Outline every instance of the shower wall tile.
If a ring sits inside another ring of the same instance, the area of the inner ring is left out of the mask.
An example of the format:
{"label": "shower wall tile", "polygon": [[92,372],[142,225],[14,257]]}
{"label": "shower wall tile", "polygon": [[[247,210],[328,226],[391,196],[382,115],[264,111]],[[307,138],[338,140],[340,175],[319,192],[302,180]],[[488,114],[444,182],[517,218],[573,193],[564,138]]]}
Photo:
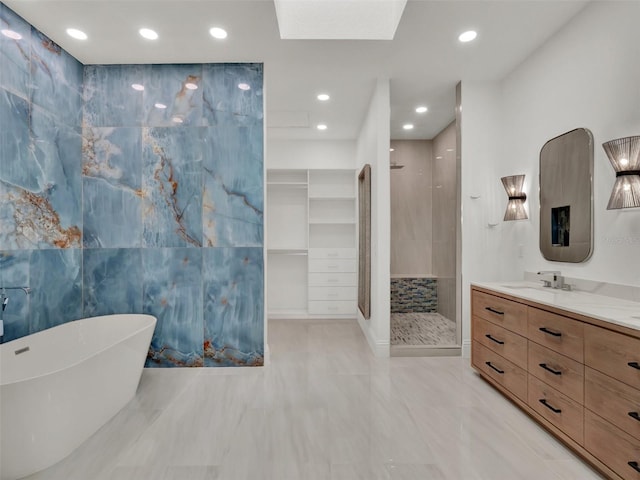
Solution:
{"label": "shower wall tile", "polygon": [[391,278],[391,313],[434,313],[438,311],[438,280],[431,278]]}
{"label": "shower wall tile", "polygon": [[[203,68],[204,90],[203,94],[204,102],[204,121],[206,125],[214,126],[221,125],[262,125],[263,119],[263,64],[205,64]],[[241,89],[240,85],[249,87],[249,89]]]}
{"label": "shower wall tile", "polygon": [[118,126],[142,126],[144,117],[143,106],[144,91],[133,89],[132,85],[136,84],[144,87],[150,69],[150,65],[89,65],[84,67],[83,116],[83,126],[105,127]]}
{"label": "shower wall tile", "polygon": [[145,247],[181,247],[185,246],[198,247],[202,246],[202,148],[204,128],[144,128],[143,133],[143,238]]}
{"label": "shower wall tile", "polygon": [[204,194],[203,221],[205,246],[260,246],[263,242],[263,212],[264,208],[263,191],[263,139],[262,126],[244,127],[225,126],[207,129],[208,136],[207,151],[204,160]]}
{"label": "shower wall tile", "polygon": [[[7,342],[12,340],[29,334],[29,296],[24,292],[20,290],[11,290],[6,292],[9,300],[3,315],[4,329],[3,341]],[[0,252],[0,286],[5,287],[16,287],[29,286],[29,267],[31,250],[21,250],[19,251],[4,251]]]}
{"label": "shower wall tile", "polygon": [[141,128],[134,128],[93,127],[83,129],[83,156],[82,160],[83,188],[83,244],[85,248],[97,248],[140,247],[142,242],[142,173]]}
{"label": "shower wall tile", "polygon": [[160,249],[148,248],[143,250],[142,258],[143,270],[143,312],[156,316],[158,322],[156,326],[146,364],[147,367],[192,367],[203,366],[202,291],[202,249],[186,248],[166,248]]}
{"label": "shower wall tile", "polygon": [[203,250],[204,312],[204,366],[231,366],[264,365],[263,297],[264,293],[263,276],[263,248],[207,248]]}
{"label": "shower wall tile", "polygon": [[29,315],[30,333],[38,332],[82,317],[82,251],[76,248],[65,249],[34,250],[30,256],[29,273],[29,280],[31,289]]}
{"label": "shower wall tile", "polygon": [[0,2],[0,30],[8,29],[18,34],[22,38],[16,39],[12,39],[4,35],[0,35],[0,64],[4,67],[0,69],[0,87],[9,91],[26,99],[29,97],[30,74],[31,27],[27,22]]}
{"label": "shower wall tile", "polygon": [[31,38],[31,102],[48,111],[57,118],[60,122],[70,126],[80,127],[82,118],[82,99],[83,65],[45,35],[32,27]]}
{"label": "shower wall tile", "polygon": [[145,126],[171,126],[175,127],[198,126],[203,125],[203,96],[202,91],[203,84],[202,80],[203,64],[195,65],[152,65],[148,72],[148,77],[145,83],[144,100]]}
{"label": "shower wall tile", "polygon": [[83,249],[83,316],[87,317],[119,313],[125,313],[142,312],[143,288],[142,249]]}

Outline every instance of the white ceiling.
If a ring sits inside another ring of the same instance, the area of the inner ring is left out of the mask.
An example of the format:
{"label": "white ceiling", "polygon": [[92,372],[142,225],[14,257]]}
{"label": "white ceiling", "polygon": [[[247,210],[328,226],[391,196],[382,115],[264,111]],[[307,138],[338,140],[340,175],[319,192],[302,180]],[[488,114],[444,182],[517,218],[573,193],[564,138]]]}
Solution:
{"label": "white ceiling", "polygon": [[[269,138],[316,139],[353,139],[357,137],[377,78],[391,78],[391,131],[393,139],[431,139],[454,119],[455,86],[460,79],[483,81],[500,80],[558,30],[588,2],[581,0],[502,0],[496,1],[408,0],[393,40],[284,40],[280,38],[274,5],[271,0],[3,0],[6,4],[85,64],[144,63],[264,62],[265,73],[268,131]],[[207,32],[213,25],[225,27],[230,35],[225,41],[215,41]],[[457,34],[472,28],[479,32],[477,40],[468,44],[459,44]],[[136,31],[143,26],[155,29],[161,37],[155,42],[142,39]],[[81,28],[90,36],[83,42],[72,39],[64,33],[67,27]],[[332,94],[329,102],[319,103],[315,97],[320,91]],[[420,116],[413,111],[417,104],[428,105],[429,112]],[[417,128],[410,132],[401,130],[404,122],[413,122]],[[329,127],[325,132],[316,131],[315,124],[323,122]],[[273,128],[278,125],[295,127]]]}

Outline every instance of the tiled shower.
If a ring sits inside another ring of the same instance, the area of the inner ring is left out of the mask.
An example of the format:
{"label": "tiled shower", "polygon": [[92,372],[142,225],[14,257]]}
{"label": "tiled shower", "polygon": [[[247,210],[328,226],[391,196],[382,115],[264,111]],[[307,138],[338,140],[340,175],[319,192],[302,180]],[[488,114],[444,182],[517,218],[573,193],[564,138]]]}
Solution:
{"label": "tiled shower", "polygon": [[263,299],[263,70],[261,64],[115,65],[83,65],[0,2],[0,25],[19,34],[20,38],[0,37],[0,286],[30,285],[32,294],[13,293],[4,314],[6,342],[77,318],[114,313],[145,312],[159,318],[146,366],[209,366],[260,365],[264,362]]}

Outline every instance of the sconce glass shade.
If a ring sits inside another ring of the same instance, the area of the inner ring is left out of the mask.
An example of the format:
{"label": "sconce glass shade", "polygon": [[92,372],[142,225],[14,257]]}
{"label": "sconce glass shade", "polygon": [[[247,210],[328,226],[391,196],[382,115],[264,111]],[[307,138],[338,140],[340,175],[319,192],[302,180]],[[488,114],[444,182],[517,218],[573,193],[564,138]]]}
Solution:
{"label": "sconce glass shade", "polygon": [[609,210],[627,208],[640,207],[640,136],[633,136],[612,140],[603,144],[603,147],[616,173],[616,179],[610,199],[607,208]]}
{"label": "sconce glass shade", "polygon": [[503,220],[508,221],[526,219],[528,218],[524,205],[526,199],[526,195],[523,191],[523,187],[525,175],[515,175],[501,178],[504,187],[509,197],[507,208]]}

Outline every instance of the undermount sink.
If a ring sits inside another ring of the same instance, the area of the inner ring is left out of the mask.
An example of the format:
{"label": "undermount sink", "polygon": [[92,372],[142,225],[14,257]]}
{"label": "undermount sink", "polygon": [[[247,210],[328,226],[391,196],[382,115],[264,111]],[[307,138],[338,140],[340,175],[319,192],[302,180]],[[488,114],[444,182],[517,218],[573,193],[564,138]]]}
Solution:
{"label": "undermount sink", "polygon": [[501,285],[502,287],[510,289],[525,289],[538,290],[535,288],[530,286],[522,285]]}

